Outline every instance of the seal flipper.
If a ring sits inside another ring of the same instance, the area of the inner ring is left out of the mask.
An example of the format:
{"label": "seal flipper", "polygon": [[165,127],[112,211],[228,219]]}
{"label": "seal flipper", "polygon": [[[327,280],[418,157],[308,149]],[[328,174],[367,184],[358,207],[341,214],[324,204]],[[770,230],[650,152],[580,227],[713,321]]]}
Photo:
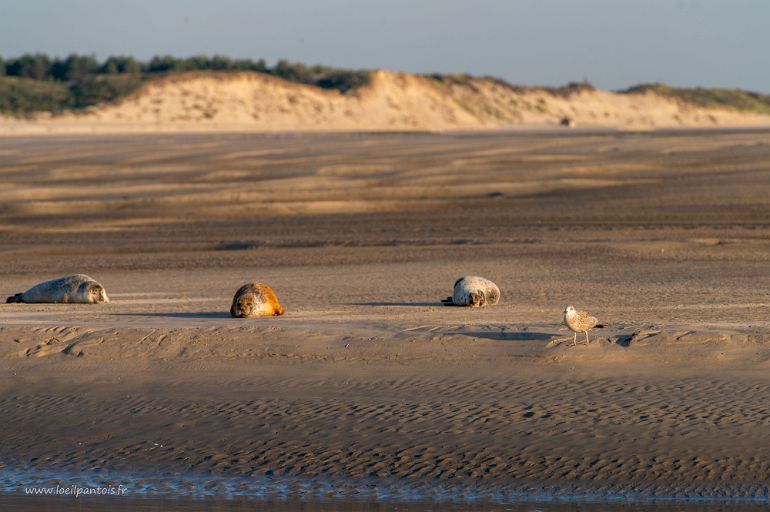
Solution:
{"label": "seal flipper", "polygon": [[454,302],[452,297],[447,297],[446,299],[442,299],[441,302],[443,304],[446,306],[450,306],[454,305]]}
{"label": "seal flipper", "polygon": [[10,296],[6,299],[6,303],[22,303],[23,301],[23,294],[21,293],[17,293],[16,295]]}

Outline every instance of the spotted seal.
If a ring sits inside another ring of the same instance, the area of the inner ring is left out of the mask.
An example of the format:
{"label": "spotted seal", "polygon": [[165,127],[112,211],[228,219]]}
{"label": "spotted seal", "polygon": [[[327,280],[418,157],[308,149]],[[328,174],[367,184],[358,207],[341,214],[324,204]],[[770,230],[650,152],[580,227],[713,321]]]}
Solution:
{"label": "spotted seal", "polygon": [[84,274],[75,274],[43,282],[34,286],[23,293],[18,293],[7,298],[6,303],[74,303],[93,304],[108,303],[109,299],[103,286],[92,278]]}

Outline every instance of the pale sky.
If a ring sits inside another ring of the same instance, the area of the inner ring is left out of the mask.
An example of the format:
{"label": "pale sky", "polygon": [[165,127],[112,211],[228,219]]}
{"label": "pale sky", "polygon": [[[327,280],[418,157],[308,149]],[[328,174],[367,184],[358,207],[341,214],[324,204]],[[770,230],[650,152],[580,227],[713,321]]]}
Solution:
{"label": "pale sky", "polygon": [[415,72],[459,72],[496,76],[518,85],[559,85],[586,78],[600,88],[617,89],[644,82],[663,82],[678,86],[734,87],[770,93],[770,0],[277,0],[273,2],[238,0],[0,0],[0,56],[8,58],[32,51],[61,57],[73,52],[95,54],[98,58],[125,53],[145,60],[158,53],[183,57],[199,54],[221,54],[241,58],[265,58],[271,66],[281,57],[297,62],[352,68],[377,68]]}

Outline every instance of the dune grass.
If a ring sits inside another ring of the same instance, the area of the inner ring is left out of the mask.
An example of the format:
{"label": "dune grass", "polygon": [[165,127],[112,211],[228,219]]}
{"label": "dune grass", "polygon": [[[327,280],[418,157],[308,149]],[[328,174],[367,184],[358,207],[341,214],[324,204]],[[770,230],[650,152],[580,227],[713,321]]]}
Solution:
{"label": "dune grass", "polygon": [[770,115],[770,95],[736,89],[708,88],[677,88],[662,84],[656,83],[654,84],[643,84],[632,87],[622,92],[628,94],[653,93],[666,97],[674,98],[689,104],[706,108],[726,109]]}

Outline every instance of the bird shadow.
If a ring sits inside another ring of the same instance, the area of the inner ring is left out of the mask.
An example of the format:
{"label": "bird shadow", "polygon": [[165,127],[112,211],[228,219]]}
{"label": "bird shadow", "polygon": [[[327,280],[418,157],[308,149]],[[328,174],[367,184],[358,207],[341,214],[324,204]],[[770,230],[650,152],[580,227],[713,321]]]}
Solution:
{"label": "bird shadow", "polygon": [[543,341],[552,339],[556,335],[552,333],[536,332],[454,332],[450,334],[457,334],[469,337],[490,339],[500,341]]}
{"label": "bird shadow", "polygon": [[156,313],[115,313],[116,316],[136,316],[157,317],[180,318],[230,318],[231,316],[229,312],[158,312]]}
{"label": "bird shadow", "polygon": [[615,338],[615,343],[625,348],[628,348],[631,344],[631,343],[634,339],[635,335],[633,334],[622,334],[624,335],[620,335]]}

